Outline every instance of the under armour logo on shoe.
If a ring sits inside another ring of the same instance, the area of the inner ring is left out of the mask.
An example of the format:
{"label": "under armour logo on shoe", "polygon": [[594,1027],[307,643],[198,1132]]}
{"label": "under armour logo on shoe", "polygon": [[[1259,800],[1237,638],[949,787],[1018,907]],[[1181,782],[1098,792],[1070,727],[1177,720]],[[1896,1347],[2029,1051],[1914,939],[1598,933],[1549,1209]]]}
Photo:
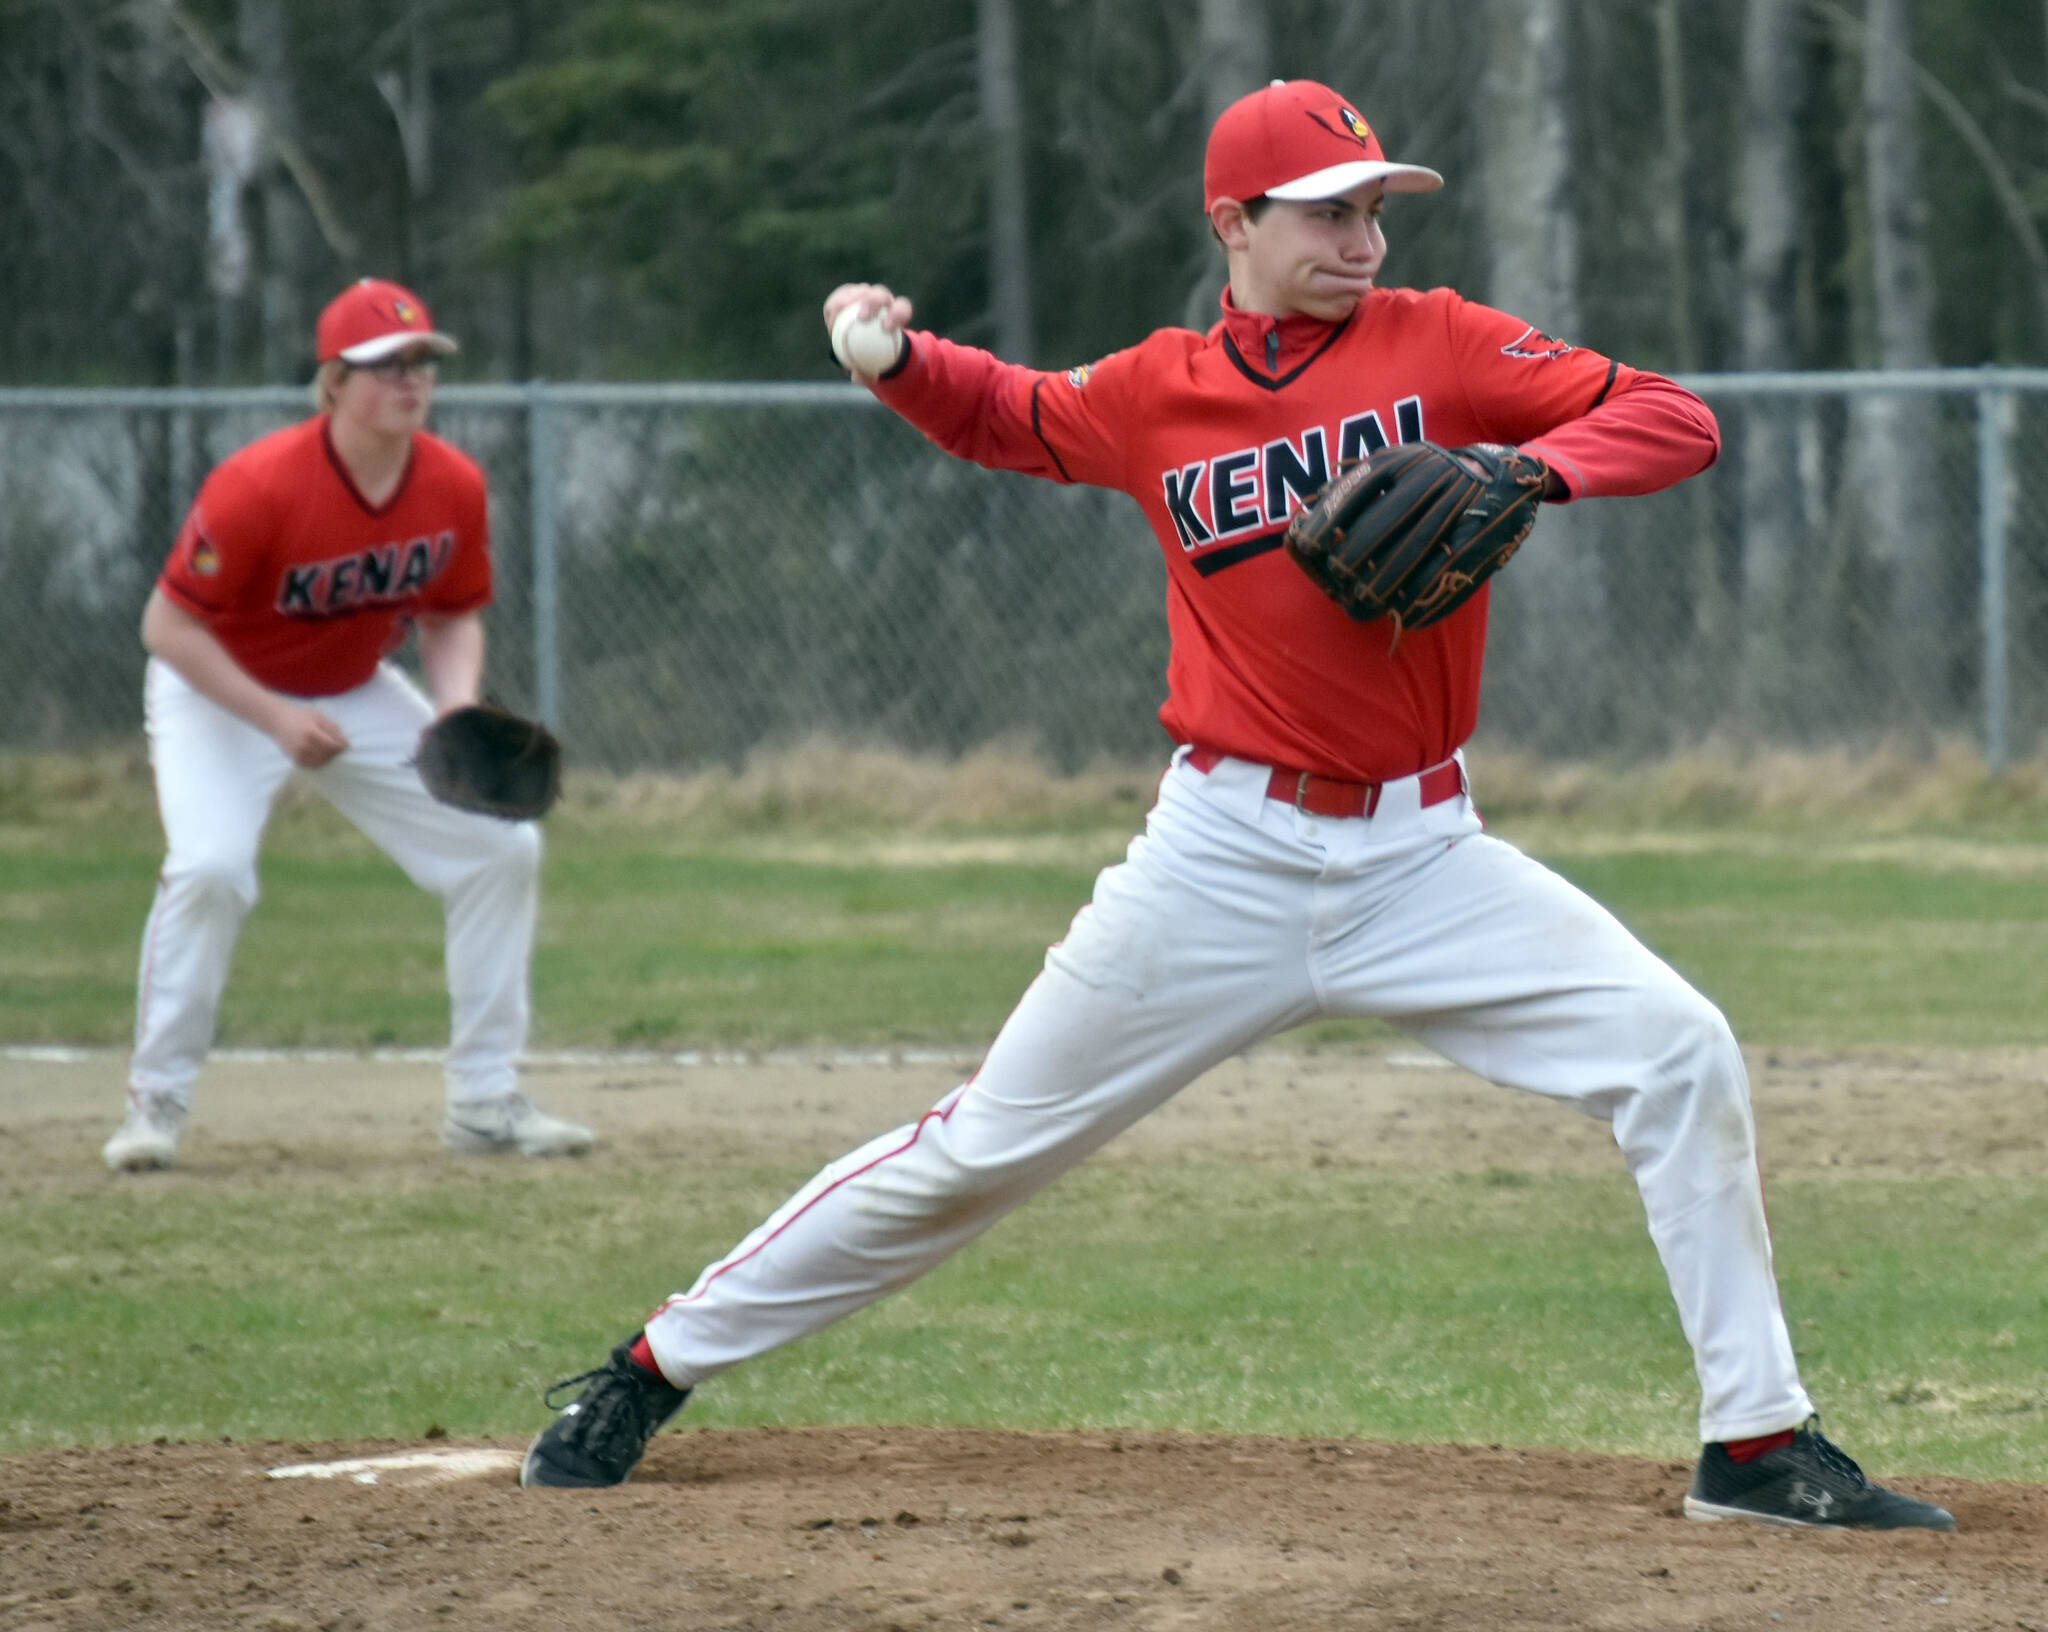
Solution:
{"label": "under armour logo on shoe", "polygon": [[1789,1498],[1792,1503],[1810,1509],[1816,1519],[1825,1520],[1835,1503],[1835,1494],[1823,1488],[1817,1489],[1810,1488],[1804,1481],[1797,1481],[1794,1486]]}

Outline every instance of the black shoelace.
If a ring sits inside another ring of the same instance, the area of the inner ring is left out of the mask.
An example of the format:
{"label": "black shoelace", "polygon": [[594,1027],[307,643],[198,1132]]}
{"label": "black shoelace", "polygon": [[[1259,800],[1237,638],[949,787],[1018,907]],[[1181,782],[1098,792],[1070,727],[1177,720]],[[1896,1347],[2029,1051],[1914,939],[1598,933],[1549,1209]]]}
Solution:
{"label": "black shoelace", "polygon": [[601,1367],[558,1381],[545,1391],[543,1398],[545,1406],[550,1410],[559,1411],[565,1407],[556,1404],[554,1396],[563,1390],[584,1384],[600,1375],[609,1368]]}
{"label": "black shoelace", "polygon": [[1808,1431],[1807,1437],[1816,1457],[1824,1467],[1844,1478],[1859,1489],[1867,1485],[1867,1479],[1858,1464],[1823,1435],[1817,1427]]}
{"label": "black shoelace", "polygon": [[553,1385],[544,1398],[553,1409],[553,1396],[568,1387],[595,1380],[600,1384],[589,1391],[581,1409],[563,1431],[568,1441],[597,1449],[600,1455],[627,1439],[636,1448],[645,1443],[665,1416],[667,1402],[660,1396],[676,1392],[652,1378],[639,1377],[630,1361],[611,1360],[601,1367]]}

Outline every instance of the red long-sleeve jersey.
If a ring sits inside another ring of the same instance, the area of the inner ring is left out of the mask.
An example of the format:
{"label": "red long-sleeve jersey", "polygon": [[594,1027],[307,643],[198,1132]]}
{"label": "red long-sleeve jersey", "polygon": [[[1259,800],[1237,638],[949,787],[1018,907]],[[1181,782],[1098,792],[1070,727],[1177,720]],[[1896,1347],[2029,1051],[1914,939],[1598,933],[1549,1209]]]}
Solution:
{"label": "red long-sleeve jersey", "polygon": [[1488,611],[1485,589],[1447,619],[1394,641],[1386,624],[1358,624],[1323,595],[1279,548],[1290,515],[1343,461],[1396,441],[1513,443],[1545,459],[1573,498],[1653,492],[1701,471],[1719,455],[1718,426],[1704,402],[1670,381],[1552,339],[1519,320],[1446,291],[1374,290],[1343,323],[1243,313],[1225,299],[1223,319],[1205,335],[1168,328],[1093,365],[1062,372],[1033,371],[919,331],[902,364],[875,393],[946,451],[989,467],[1123,490],[1140,503],[1167,558],[1170,656],[1162,723],[1173,738],[1248,759],[1350,780],[1382,780],[1414,773],[1448,758],[1476,728]]}

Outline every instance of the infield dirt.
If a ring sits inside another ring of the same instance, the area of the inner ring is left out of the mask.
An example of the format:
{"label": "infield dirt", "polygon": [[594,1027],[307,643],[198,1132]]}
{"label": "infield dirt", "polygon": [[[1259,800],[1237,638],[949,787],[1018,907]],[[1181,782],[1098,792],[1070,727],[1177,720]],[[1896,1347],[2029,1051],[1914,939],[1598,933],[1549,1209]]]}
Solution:
{"label": "infield dirt", "polygon": [[[1681,1520],[1686,1463],[1501,1449],[1138,1433],[1032,1434],[891,1429],[716,1431],[681,1428],[660,1438],[630,1485],[592,1494],[517,1491],[502,1474],[435,1485],[398,1471],[373,1484],[262,1477],[278,1465],[422,1449],[414,1444],[177,1444],[29,1453],[0,1459],[0,1630],[22,1632],[130,1627],[291,1629],[902,1628],[1633,1628],[1924,1628],[2048,1632],[2048,1486],[1897,1480],[1957,1513],[1955,1536],[1789,1533]],[[1395,1052],[1263,1055],[1230,1062],[1097,1159],[1154,1163],[1187,1154],[1438,1170],[1614,1171],[1603,1127]],[[1859,1057],[1774,1053],[1751,1059],[1770,1174],[2038,1176],[2048,1165],[2048,1052],[2016,1050]],[[785,1147],[793,1113],[829,1153],[927,1104],[960,1075],[956,1063],[793,1062],[729,1066],[615,1061],[534,1072],[536,1094],[597,1126],[616,1153],[640,1131],[751,1156]],[[431,1162],[436,1072],[423,1064],[223,1061],[210,1068],[183,1168],[154,1182],[206,1184],[310,1162],[323,1173]],[[13,1185],[78,1186],[118,1110],[118,1060],[0,1063],[0,1113]]]}

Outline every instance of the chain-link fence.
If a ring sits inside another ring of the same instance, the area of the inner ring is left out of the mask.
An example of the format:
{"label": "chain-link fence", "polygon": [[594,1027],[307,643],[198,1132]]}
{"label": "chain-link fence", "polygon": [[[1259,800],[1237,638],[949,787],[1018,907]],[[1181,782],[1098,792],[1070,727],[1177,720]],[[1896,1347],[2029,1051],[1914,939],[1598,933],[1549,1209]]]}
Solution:
{"label": "chain-link fence", "polygon": [[[948,755],[1001,738],[1035,744],[1056,764],[1163,752],[1164,566],[1136,507],[1126,497],[985,472],[948,459],[853,386],[531,387],[443,387],[435,425],[489,471],[498,577],[489,678],[501,697],[557,721],[585,767],[683,769],[820,733]],[[1856,744],[1898,734],[1969,737],[1995,766],[2038,750],[2048,721],[2048,370],[1694,377],[1723,421],[1724,458],[1712,473],[1658,496],[1551,509],[1497,588],[1482,738],[1558,757],[1663,754],[1717,734],[1755,743]],[[138,614],[193,491],[215,461],[307,409],[302,391],[250,391],[0,391],[0,748],[87,748],[139,732]]]}

